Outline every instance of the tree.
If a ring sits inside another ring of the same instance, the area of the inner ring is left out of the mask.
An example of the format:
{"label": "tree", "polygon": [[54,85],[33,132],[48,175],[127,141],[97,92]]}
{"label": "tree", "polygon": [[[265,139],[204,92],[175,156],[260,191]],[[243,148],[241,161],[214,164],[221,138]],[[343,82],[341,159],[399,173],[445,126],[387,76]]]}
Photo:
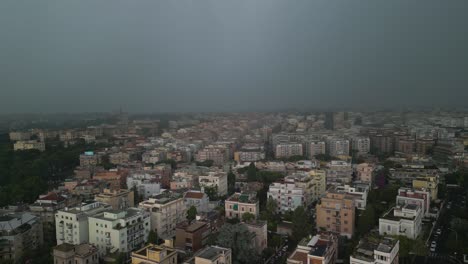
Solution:
{"label": "tree", "polygon": [[250,222],[254,220],[255,218],[256,217],[252,214],[248,212],[247,212],[243,214],[242,217],[242,221],[245,222]]}
{"label": "tree", "polygon": [[220,229],[219,234],[217,240],[217,244],[222,247],[229,248],[232,250],[233,263],[240,264],[251,264],[258,263],[258,257],[252,243],[251,244],[252,234],[248,230],[246,226],[242,224],[224,224]]}
{"label": "tree", "polygon": [[208,196],[210,201],[216,201],[218,198],[218,190],[217,186],[204,186],[204,191]]}
{"label": "tree", "polygon": [[257,169],[254,163],[255,162],[251,162],[247,170],[247,180],[251,182],[252,181],[257,181]]}
{"label": "tree", "polygon": [[319,154],[315,155],[315,158],[320,161],[324,161],[326,162],[330,161],[335,157],[333,157],[328,154]]}
{"label": "tree", "polygon": [[235,185],[236,177],[234,173],[230,170],[227,176],[228,178],[228,194],[230,195],[234,193],[235,191]]}
{"label": "tree", "polygon": [[192,205],[187,211],[187,219],[190,223],[192,221],[196,218],[197,212],[197,211],[196,207]]}
{"label": "tree", "polygon": [[197,160],[196,165],[198,166],[202,166],[209,167],[213,166],[214,162],[213,160],[204,160],[206,161],[198,162]]}
{"label": "tree", "polygon": [[293,240],[297,242],[301,240],[302,238],[306,236],[312,231],[312,227],[309,215],[308,214],[303,206],[298,206],[294,211],[292,215],[292,221],[293,225],[292,230],[292,236]]}
{"label": "tree", "polygon": [[375,226],[376,222],[376,216],[374,207],[370,204],[368,204],[365,211],[359,216],[356,224],[357,226],[357,230],[358,234],[362,235],[367,233],[368,232]]}
{"label": "tree", "polygon": [[158,241],[159,239],[156,231],[152,230],[150,230],[147,241],[147,243],[158,244]]}

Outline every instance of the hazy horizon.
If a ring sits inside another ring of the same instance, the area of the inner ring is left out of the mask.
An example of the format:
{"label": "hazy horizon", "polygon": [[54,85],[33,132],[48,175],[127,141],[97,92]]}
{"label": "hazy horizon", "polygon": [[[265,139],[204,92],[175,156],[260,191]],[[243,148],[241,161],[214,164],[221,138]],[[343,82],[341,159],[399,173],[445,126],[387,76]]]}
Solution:
{"label": "hazy horizon", "polygon": [[426,107],[466,107],[468,95],[468,1],[365,1],[256,0],[225,1],[207,0],[172,1],[168,0],[148,1],[107,0],[55,1],[4,0],[0,2],[0,88],[0,113],[107,112],[121,108],[133,113],[177,112],[276,111],[283,109],[367,109]]}

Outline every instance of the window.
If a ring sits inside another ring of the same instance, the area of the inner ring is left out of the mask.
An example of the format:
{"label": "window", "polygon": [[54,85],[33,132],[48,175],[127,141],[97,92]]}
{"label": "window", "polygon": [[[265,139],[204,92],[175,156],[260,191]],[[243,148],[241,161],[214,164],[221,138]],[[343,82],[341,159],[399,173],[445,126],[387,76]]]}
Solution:
{"label": "window", "polygon": [[390,231],[391,229],[390,225],[387,225],[387,231]]}
{"label": "window", "polygon": [[344,224],[348,224],[348,221],[346,220],[345,219]]}

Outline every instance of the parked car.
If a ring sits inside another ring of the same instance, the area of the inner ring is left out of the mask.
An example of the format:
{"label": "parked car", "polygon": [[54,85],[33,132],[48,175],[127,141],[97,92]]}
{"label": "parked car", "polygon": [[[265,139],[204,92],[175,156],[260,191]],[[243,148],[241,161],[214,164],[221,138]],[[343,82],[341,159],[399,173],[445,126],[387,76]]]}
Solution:
{"label": "parked car", "polygon": [[442,231],[439,227],[436,231],[437,236],[438,235],[441,235]]}
{"label": "parked car", "polygon": [[435,252],[436,248],[435,244],[434,246],[431,246],[430,249],[431,252]]}

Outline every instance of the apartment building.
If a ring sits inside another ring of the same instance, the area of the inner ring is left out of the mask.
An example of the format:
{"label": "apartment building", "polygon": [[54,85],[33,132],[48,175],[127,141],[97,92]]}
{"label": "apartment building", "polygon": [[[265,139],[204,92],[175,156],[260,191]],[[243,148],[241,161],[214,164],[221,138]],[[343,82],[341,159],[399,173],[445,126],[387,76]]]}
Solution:
{"label": "apartment building", "polygon": [[328,138],[326,142],[327,152],[329,155],[334,157],[341,156],[349,156],[350,145],[349,140],[338,138]]}
{"label": "apartment building", "polygon": [[33,140],[26,140],[24,141],[18,141],[14,143],[14,151],[25,150],[38,150],[42,152],[45,151],[45,143],[41,141]]}
{"label": "apartment building", "polygon": [[436,176],[424,176],[418,177],[412,181],[412,185],[414,189],[422,189],[430,191],[431,201],[434,201],[438,199],[438,189],[439,179],[438,175],[434,175]]}
{"label": "apartment building", "polygon": [[170,245],[167,242],[166,244],[158,245],[150,244],[146,246],[131,253],[131,264],[177,264],[177,251]]}
{"label": "apartment building", "polygon": [[312,159],[317,155],[322,154],[326,154],[326,145],[325,141],[314,141],[307,143],[308,149],[308,153],[307,153],[309,158]]}
{"label": "apartment building", "polygon": [[359,210],[365,210],[367,205],[367,199],[369,191],[369,187],[367,184],[359,183],[355,182],[350,185],[347,185],[335,186],[335,191],[345,193],[349,195],[349,196],[353,198],[355,207]]}
{"label": "apartment building", "polygon": [[335,233],[328,232],[321,232],[315,236],[306,238],[300,241],[297,247],[294,251],[288,258],[286,264],[333,264],[337,263],[338,249],[338,239]]}
{"label": "apartment building", "polygon": [[60,210],[55,214],[56,236],[57,244],[60,245],[64,243],[76,245],[89,242],[89,234],[88,217],[103,212],[103,211],[112,209],[110,205],[109,205],[94,201],[83,202],[80,206],[71,209],[67,208]]}
{"label": "apartment building", "polygon": [[430,196],[430,192],[423,189],[414,189],[401,187],[398,191],[398,195],[396,198],[396,203],[397,205],[401,205],[412,204],[420,206],[422,211],[423,217],[425,216],[429,216],[430,208],[430,204],[431,200]]}
{"label": "apartment building", "polygon": [[195,160],[199,162],[203,162],[208,160],[212,160],[214,165],[219,166],[223,165],[229,158],[229,152],[226,146],[210,145],[198,151],[195,157]]}
{"label": "apartment building", "polygon": [[405,236],[411,239],[416,239],[421,231],[422,216],[422,212],[421,208],[417,205],[413,204],[409,204],[403,205],[396,206],[387,212],[383,217],[379,219],[379,235],[400,235]]}
{"label": "apartment building", "polygon": [[95,245],[98,249],[99,255],[102,257],[111,252],[119,251],[120,252],[129,252],[139,248],[146,243],[150,230],[150,217],[149,213],[142,209],[134,208],[129,208],[122,210],[106,210],[103,212],[89,217],[89,243]]}
{"label": "apartment building", "polygon": [[209,236],[211,233],[211,227],[209,223],[201,221],[196,221],[190,224],[186,221],[177,225],[176,230],[176,236],[175,245],[176,247],[184,250],[188,250],[192,252],[195,252],[206,246]]}
{"label": "apartment building", "polygon": [[218,192],[218,196],[223,196],[228,194],[228,188],[227,173],[222,171],[211,171],[206,175],[201,175],[198,177],[199,185],[203,190],[203,187],[216,187]]}
{"label": "apartment building", "polygon": [[114,210],[118,210],[123,209],[134,206],[134,195],[133,191],[124,189],[118,190],[104,189],[102,193],[98,194],[94,197],[97,202],[105,203],[111,205]]}
{"label": "apartment building", "polygon": [[19,212],[15,213],[0,213],[0,260],[10,260],[17,264],[25,252],[36,249],[43,243],[43,233],[42,224],[40,218],[30,213],[24,212]]}
{"label": "apartment building", "polygon": [[168,191],[166,191],[158,195],[152,197],[140,203],[139,207],[144,209],[150,212],[151,224],[151,229],[157,232],[159,237],[165,239],[169,239],[173,238],[176,234],[176,225],[186,220],[186,207],[182,195]]}
{"label": "apartment building", "polygon": [[93,245],[86,243],[76,245],[64,243],[53,248],[53,255],[55,264],[71,264],[69,263],[78,264],[99,264],[99,258],[98,249]]}
{"label": "apartment building", "polygon": [[135,187],[140,197],[141,195],[144,199],[148,199],[150,196],[159,194],[161,190],[161,185],[159,181],[152,175],[147,173],[135,173],[133,174],[132,174],[126,179],[127,189],[132,190],[133,190]]}
{"label": "apartment building", "polygon": [[108,188],[111,189],[117,190],[125,188],[126,179],[126,175],[127,174],[122,171],[114,170],[109,170],[111,171],[106,171],[96,172],[92,179],[96,180],[103,181],[109,184]]}
{"label": "apartment building", "polygon": [[320,202],[316,206],[316,224],[318,231],[322,228],[328,231],[338,233],[343,236],[352,237],[354,233],[355,213],[354,197],[350,196],[349,194],[338,192],[332,190],[326,192],[326,196],[322,198]]}
{"label": "apartment building", "polygon": [[399,264],[399,240],[391,237],[383,237],[376,235],[368,235],[360,240],[357,246],[350,257],[350,264]]}
{"label": "apartment building", "polygon": [[326,172],[327,176],[327,185],[337,185],[350,184],[352,180],[353,171],[351,163],[339,160],[333,160],[327,164]]}
{"label": "apartment building", "polygon": [[325,195],[326,191],[327,184],[326,183],[326,172],[325,170],[313,169],[315,170],[311,170],[308,172],[311,177],[311,181],[310,184],[312,185],[311,190],[310,198],[312,202],[314,202],[318,200]]}
{"label": "apartment building", "polygon": [[80,154],[80,166],[83,168],[87,168],[94,167],[101,163],[102,157],[102,155],[98,153],[94,153],[93,151],[87,151],[82,154]]}
{"label": "apartment building", "polygon": [[196,253],[194,257],[184,262],[183,264],[232,264],[232,253],[231,249],[217,246],[209,246]]}
{"label": "apartment building", "polygon": [[32,135],[32,133],[31,132],[13,131],[11,132],[9,132],[9,137],[10,141],[26,141],[30,139]]}
{"label": "apartment building", "polygon": [[242,215],[247,212],[254,215],[257,219],[260,211],[259,208],[259,201],[257,200],[256,193],[235,193],[225,200],[225,214],[226,218],[232,219],[233,218],[237,218],[242,219]]}
{"label": "apartment building", "polygon": [[274,149],[275,151],[275,156],[277,159],[288,158],[294,156],[304,156],[303,145],[299,143],[281,143],[276,145]]}
{"label": "apartment building", "polygon": [[185,192],[183,197],[186,208],[188,209],[192,206],[193,206],[197,209],[197,213],[204,213],[210,211],[209,206],[209,198],[207,194],[203,192],[194,190],[190,190],[192,191]]}
{"label": "apartment building", "polygon": [[351,141],[352,146],[352,150],[357,152],[358,155],[362,155],[367,154],[370,152],[370,138],[368,137],[353,137]]}
{"label": "apartment building", "polygon": [[357,180],[364,182],[372,186],[374,181],[374,173],[375,167],[373,164],[367,163],[360,163],[362,164],[357,164],[355,167],[356,177],[357,175]]}
{"label": "apartment building", "polygon": [[281,182],[275,182],[270,184],[268,192],[267,197],[276,201],[277,205],[277,211],[283,213],[290,211],[294,211],[297,207],[305,205],[305,193],[303,189],[296,186],[294,179],[285,179]]}

